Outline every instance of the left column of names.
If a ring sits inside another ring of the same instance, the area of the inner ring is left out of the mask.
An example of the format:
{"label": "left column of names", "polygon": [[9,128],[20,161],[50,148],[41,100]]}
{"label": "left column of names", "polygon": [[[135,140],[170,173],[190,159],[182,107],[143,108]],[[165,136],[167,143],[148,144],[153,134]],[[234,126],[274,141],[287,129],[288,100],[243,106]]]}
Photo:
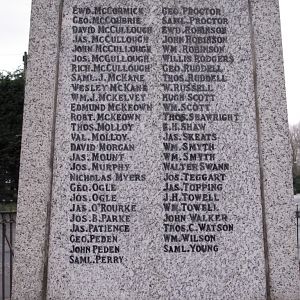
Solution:
{"label": "left column of names", "polygon": [[119,184],[129,181],[138,183],[146,180],[146,175],[141,172],[131,171],[130,157],[134,157],[136,147],[132,137],[137,124],[143,121],[144,117],[152,112],[152,105],[148,96],[147,74],[151,71],[150,55],[152,50],[149,44],[149,40],[153,27],[144,25],[145,11],[140,7],[84,7],[74,6],[71,11],[73,44],[71,48],[72,54],[68,72],[71,79],[71,92],[69,100],[70,139],[69,178],[69,221],[70,227],[69,246],[69,263],[74,264],[108,264],[121,263],[127,258],[120,242],[120,237],[129,234],[132,216],[137,212],[138,199],[121,199],[120,194]]}

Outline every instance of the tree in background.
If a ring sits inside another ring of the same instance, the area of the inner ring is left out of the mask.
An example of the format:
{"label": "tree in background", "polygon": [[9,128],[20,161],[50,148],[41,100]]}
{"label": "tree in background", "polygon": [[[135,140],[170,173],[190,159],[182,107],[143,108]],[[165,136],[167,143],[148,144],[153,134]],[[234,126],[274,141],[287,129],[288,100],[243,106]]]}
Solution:
{"label": "tree in background", "polygon": [[13,73],[0,73],[0,201],[17,201],[18,182],[20,161],[21,138],[22,130],[22,122],[24,98],[24,75],[23,70],[18,70]]}
{"label": "tree in background", "polygon": [[295,194],[300,193],[300,123],[298,123],[298,124],[291,127],[290,130],[290,137],[292,149],[293,169],[293,176],[294,192]]}

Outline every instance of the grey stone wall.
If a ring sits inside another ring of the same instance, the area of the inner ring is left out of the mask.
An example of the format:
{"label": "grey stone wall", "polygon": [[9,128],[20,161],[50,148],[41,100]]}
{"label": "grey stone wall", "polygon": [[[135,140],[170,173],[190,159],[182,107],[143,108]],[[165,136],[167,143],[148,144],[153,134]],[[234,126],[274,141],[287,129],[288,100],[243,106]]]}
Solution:
{"label": "grey stone wall", "polygon": [[34,1],[33,6],[24,123],[13,299],[266,299],[299,300],[299,277],[296,248],[296,228],[292,195],[292,186],[280,30],[278,1],[249,1],[245,0],[223,1],[137,1],[66,1]]}

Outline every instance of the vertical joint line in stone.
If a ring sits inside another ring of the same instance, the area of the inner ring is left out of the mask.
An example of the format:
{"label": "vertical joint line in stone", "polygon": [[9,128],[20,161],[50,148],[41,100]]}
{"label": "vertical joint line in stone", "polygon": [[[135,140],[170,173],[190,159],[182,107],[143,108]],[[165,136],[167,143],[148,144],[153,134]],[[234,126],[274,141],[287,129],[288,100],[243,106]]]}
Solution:
{"label": "vertical joint line in stone", "polygon": [[250,28],[251,48],[252,60],[253,72],[254,94],[255,101],[256,123],[258,150],[259,167],[260,177],[260,189],[261,199],[262,215],[263,237],[264,248],[265,268],[266,290],[266,296],[267,300],[271,300],[270,279],[269,258],[268,239],[267,224],[266,220],[265,193],[264,174],[263,167],[263,161],[261,143],[262,139],[261,138],[260,113],[259,108],[258,98],[257,75],[257,59],[255,45],[255,37],[253,21],[252,14],[253,13],[252,8],[252,0],[248,0],[248,5]]}
{"label": "vertical joint line in stone", "polygon": [[49,164],[50,164],[51,175],[50,180],[50,191],[49,200],[47,204],[47,210],[45,234],[45,238],[44,253],[45,257],[43,274],[42,297],[43,300],[46,300],[47,296],[48,282],[48,273],[49,251],[49,243],[51,228],[51,217],[53,189],[54,156],[55,146],[56,115],[57,109],[58,87],[59,71],[60,51],[61,41],[62,21],[64,0],[60,0],[59,7],[58,25],[57,30],[58,34],[57,41],[56,62],[55,71],[55,83],[54,94],[53,115],[52,122],[51,141],[50,160]]}

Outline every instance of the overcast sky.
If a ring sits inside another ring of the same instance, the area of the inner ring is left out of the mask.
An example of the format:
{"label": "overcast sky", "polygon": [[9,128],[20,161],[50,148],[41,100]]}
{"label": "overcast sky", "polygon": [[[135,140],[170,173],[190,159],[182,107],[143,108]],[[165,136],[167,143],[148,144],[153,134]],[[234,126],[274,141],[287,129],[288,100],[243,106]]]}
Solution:
{"label": "overcast sky", "polygon": [[[28,42],[31,0],[5,0],[1,3],[0,16],[0,71],[13,71],[23,65],[22,58],[23,54],[28,48]],[[298,13],[300,9],[300,0],[292,1],[280,0],[281,17],[283,40],[283,44],[285,67],[285,71],[289,118],[289,123],[293,125],[300,122],[300,95],[299,91],[300,81],[300,76],[297,74],[300,69],[300,52],[299,31],[300,25]]]}

